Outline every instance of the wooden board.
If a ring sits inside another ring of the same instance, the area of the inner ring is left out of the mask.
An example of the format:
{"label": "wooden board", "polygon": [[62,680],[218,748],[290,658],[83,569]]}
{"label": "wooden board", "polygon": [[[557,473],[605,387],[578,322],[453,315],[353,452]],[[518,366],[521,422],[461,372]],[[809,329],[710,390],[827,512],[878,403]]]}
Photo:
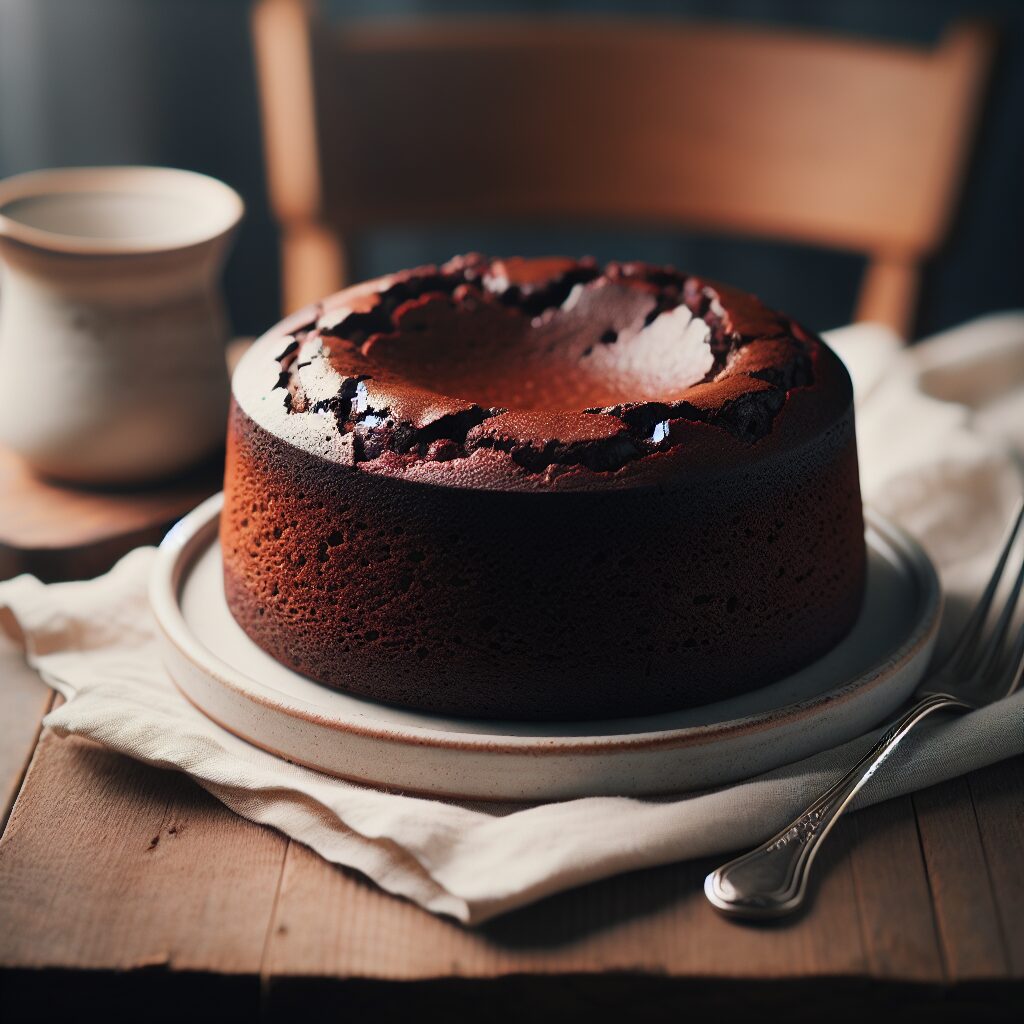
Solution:
{"label": "wooden board", "polygon": [[139,545],[157,543],[174,522],[222,486],[223,456],[218,454],[191,473],[172,482],[148,488],[126,489],[85,489],[46,481],[34,476],[17,456],[0,446],[0,580],[28,571],[47,581],[86,578],[105,572],[123,554]]}

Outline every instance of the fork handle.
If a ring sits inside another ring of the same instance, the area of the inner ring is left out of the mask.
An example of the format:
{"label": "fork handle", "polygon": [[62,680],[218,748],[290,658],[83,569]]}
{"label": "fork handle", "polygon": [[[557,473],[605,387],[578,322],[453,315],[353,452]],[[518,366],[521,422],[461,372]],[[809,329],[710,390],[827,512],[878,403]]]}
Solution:
{"label": "fork handle", "polygon": [[722,866],[706,877],[704,894],[716,908],[727,915],[754,919],[784,916],[798,909],[804,900],[810,868],[820,847],[855,795],[909,732],[929,714],[942,708],[971,709],[963,701],[946,694],[932,694],[919,701],[886,731],[849,772],[812,803],[792,822],[760,846]]}

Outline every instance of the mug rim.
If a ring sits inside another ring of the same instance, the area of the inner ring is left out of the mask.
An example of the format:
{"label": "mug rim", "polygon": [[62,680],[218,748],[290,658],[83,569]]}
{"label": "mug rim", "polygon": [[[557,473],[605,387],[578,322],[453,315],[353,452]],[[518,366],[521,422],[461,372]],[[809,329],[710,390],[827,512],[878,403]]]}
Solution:
{"label": "mug rim", "polygon": [[[7,238],[47,252],[81,255],[112,255],[151,254],[181,250],[213,241],[235,229],[245,212],[244,200],[231,186],[209,175],[180,168],[138,165],[113,165],[40,169],[21,173],[0,180],[0,239]],[[14,201],[46,195],[66,195],[78,193],[122,193],[129,190],[135,194],[199,199],[204,205],[205,224],[197,228],[127,238],[67,234],[31,226],[3,213],[3,208]]]}

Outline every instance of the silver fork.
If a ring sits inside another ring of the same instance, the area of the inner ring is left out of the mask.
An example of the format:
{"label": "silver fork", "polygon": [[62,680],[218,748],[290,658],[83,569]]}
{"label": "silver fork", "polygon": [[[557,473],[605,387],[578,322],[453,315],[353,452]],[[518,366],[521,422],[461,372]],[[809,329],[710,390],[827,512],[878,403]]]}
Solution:
{"label": "silver fork", "polygon": [[810,868],[823,842],[854,797],[908,733],[931,713],[944,708],[968,712],[1011,694],[1020,684],[1024,667],[1024,625],[1018,631],[1008,646],[1006,641],[1024,581],[1024,559],[994,625],[986,630],[989,614],[1024,517],[1024,500],[1020,501],[993,574],[948,658],[916,688],[914,705],[892,725],[846,775],[813,802],[795,820],[757,848],[725,864],[705,878],[705,895],[716,908],[727,915],[754,919],[784,916],[798,909],[805,899]]}

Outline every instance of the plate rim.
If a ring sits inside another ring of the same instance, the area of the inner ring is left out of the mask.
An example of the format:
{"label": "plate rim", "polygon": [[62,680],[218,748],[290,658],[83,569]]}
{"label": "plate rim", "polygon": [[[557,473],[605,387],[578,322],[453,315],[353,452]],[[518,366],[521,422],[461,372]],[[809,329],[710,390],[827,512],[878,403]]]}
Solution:
{"label": "plate rim", "polygon": [[[770,731],[785,723],[795,723],[813,716],[826,706],[835,706],[878,687],[934,640],[940,624],[944,597],[935,568],[920,544],[907,532],[870,506],[863,508],[867,530],[889,546],[913,574],[921,596],[914,625],[898,647],[858,677],[816,695],[748,715],[709,724],[597,735],[537,736],[501,736],[485,732],[457,732],[428,726],[383,724],[371,725],[348,718],[327,718],[295,698],[276,702],[265,694],[275,688],[234,667],[195,638],[180,607],[180,584],[186,572],[209,543],[217,543],[216,528],[223,505],[223,491],[205,500],[175,524],[158,547],[149,581],[149,600],[157,625],[166,640],[198,670],[238,697],[344,735],[349,734],[401,746],[544,756],[579,756],[700,746]],[[173,683],[204,715],[210,716],[169,672]],[[642,716],[653,722],[664,715]]]}

